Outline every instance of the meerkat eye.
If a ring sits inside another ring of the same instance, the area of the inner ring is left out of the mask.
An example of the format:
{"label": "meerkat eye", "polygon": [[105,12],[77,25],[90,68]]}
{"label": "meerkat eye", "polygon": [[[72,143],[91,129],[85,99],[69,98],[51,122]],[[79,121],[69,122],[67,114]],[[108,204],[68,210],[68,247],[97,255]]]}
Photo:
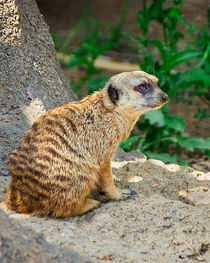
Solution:
{"label": "meerkat eye", "polygon": [[143,94],[145,94],[149,89],[148,85],[142,84],[140,85],[135,87],[135,90]]}

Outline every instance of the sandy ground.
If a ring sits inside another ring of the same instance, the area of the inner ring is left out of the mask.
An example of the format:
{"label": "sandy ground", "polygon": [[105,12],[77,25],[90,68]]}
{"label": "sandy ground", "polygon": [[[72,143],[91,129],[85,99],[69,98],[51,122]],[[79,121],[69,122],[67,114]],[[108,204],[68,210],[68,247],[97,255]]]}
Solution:
{"label": "sandy ground", "polygon": [[43,234],[48,243],[57,245],[72,249],[81,255],[87,256],[94,262],[100,262],[107,261],[128,263],[155,262],[210,262],[210,182],[209,173],[200,172],[188,167],[183,167],[173,164],[166,165],[160,161],[154,160],[146,160],[144,157],[128,161],[116,161],[112,163],[113,167],[113,171],[118,187],[123,188],[129,188],[137,191],[137,196],[129,199],[118,202],[110,202],[103,196],[96,196],[102,203],[99,208],[83,216],[63,220],[63,219],[56,220],[48,218],[30,217],[18,214],[7,210],[4,204],[6,190],[10,181],[10,177],[0,176],[0,208],[6,212],[12,220],[18,222],[23,226],[27,228]]}

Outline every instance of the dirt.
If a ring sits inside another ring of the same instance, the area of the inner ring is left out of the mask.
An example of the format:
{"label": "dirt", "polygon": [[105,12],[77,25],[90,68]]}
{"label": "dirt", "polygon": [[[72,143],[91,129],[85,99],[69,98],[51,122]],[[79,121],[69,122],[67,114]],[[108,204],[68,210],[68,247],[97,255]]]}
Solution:
{"label": "dirt", "polygon": [[[10,177],[0,176],[0,208],[9,215],[10,220],[36,232],[43,234],[49,244],[63,247],[74,251],[81,255],[87,257],[94,262],[100,262],[107,261],[128,263],[137,262],[209,262],[210,254],[210,192],[209,188],[210,184],[210,173],[206,173],[187,167],[180,166],[173,164],[164,164],[163,162],[155,160],[148,160],[141,154],[136,152],[127,154],[121,152],[118,156],[112,163],[113,171],[116,183],[119,188],[129,188],[136,191],[137,195],[132,198],[118,202],[111,202],[102,195],[95,195],[102,202],[99,208],[83,216],[66,219],[55,219],[36,217],[30,217],[6,210],[4,202],[6,190],[10,181]],[[198,195],[194,195],[197,191]]]}

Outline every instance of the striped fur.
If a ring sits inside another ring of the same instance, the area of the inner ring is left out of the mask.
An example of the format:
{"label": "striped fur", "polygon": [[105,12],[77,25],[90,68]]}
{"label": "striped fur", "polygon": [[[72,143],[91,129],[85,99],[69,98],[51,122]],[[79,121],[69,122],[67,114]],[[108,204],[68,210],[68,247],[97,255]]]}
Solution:
{"label": "striped fur", "polygon": [[[112,77],[102,90],[95,93],[79,102],[72,102],[52,110],[41,116],[32,126],[25,136],[19,148],[12,153],[9,160],[9,167],[12,177],[12,181],[7,194],[6,201],[7,207],[20,213],[24,213],[34,215],[46,215],[54,217],[66,217],[80,215],[93,209],[99,205],[98,201],[88,198],[88,195],[99,186],[110,198],[121,199],[123,192],[116,188],[113,181],[111,169],[111,160],[116,149],[120,142],[128,137],[133,126],[145,109],[137,110],[131,107],[124,107],[117,102],[113,103],[107,92],[107,87],[111,84],[116,85],[116,75],[113,82]],[[134,73],[142,80],[142,76],[154,81],[154,77],[143,72]],[[122,83],[127,74],[132,78],[132,73],[123,73],[119,75],[118,82]],[[124,87],[119,85],[123,95],[125,89],[134,88],[129,86]]]}

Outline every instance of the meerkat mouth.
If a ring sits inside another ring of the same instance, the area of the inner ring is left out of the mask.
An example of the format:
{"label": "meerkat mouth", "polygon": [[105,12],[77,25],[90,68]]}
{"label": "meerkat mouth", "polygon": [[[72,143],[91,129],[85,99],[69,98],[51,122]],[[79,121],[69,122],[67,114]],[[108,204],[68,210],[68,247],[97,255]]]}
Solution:
{"label": "meerkat mouth", "polygon": [[163,106],[165,103],[161,104],[155,105],[141,105],[146,109],[155,109],[153,108],[157,109]]}

